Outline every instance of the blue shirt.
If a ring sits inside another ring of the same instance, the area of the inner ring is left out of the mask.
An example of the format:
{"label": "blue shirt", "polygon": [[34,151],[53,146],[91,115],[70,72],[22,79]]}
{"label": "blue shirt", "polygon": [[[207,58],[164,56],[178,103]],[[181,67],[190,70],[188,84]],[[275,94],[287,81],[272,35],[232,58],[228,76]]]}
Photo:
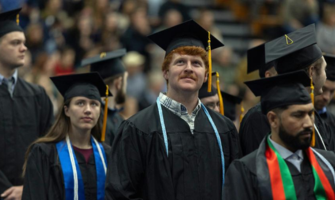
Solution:
{"label": "blue shirt", "polygon": [[303,159],[303,155],[302,150],[298,150],[295,152],[294,153],[277,143],[273,141],[269,134],[269,137],[268,135],[270,141],[273,145],[282,158],[287,161],[294,165],[298,170],[300,173],[301,171],[301,164],[304,158]]}
{"label": "blue shirt", "polygon": [[8,80],[12,79],[14,81],[11,89],[12,89],[13,92],[15,87],[15,86],[17,82],[18,76],[18,70],[15,70],[14,74],[9,78],[7,79],[2,75],[0,73],[0,84],[1,86],[4,80],[7,84],[8,82]]}

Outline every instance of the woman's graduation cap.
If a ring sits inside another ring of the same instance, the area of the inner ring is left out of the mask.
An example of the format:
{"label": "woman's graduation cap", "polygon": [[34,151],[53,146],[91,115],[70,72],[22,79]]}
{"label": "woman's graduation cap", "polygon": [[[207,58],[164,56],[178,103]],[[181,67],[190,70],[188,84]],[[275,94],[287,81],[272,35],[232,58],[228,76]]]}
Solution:
{"label": "woman's graduation cap", "polygon": [[335,81],[335,56],[327,54],[324,54],[324,57],[327,63],[326,71],[327,79],[327,80],[334,81]]}
{"label": "woman's graduation cap", "polygon": [[22,28],[19,25],[19,12],[21,11],[21,7],[17,9],[13,10],[2,13],[0,13],[0,37],[1,37],[8,33],[16,31],[23,32]]}
{"label": "woman's graduation cap", "polygon": [[104,79],[115,76],[116,75],[121,74],[125,72],[125,68],[120,58],[126,54],[126,49],[120,49],[115,51],[104,53],[106,52],[104,52],[97,56],[90,58],[85,59],[81,62],[81,66],[91,65],[90,71],[93,72],[98,72],[101,76]]}
{"label": "woman's graduation cap", "polygon": [[[64,98],[64,102],[74,97],[81,96],[91,99],[101,101],[101,97],[105,96],[107,97],[112,95],[109,90],[107,85],[104,82],[100,75],[96,71],[91,73],[75,74],[59,76],[51,77],[50,78]],[[105,116],[107,116],[106,110],[105,108],[104,119],[102,137],[103,142],[105,138],[105,131],[106,127]]]}
{"label": "woman's graduation cap", "polygon": [[[208,74],[210,75],[212,73],[211,58],[211,50],[219,47],[224,46],[220,41],[210,34],[210,32],[205,30],[198,24],[194,20],[190,20],[183,23],[164,30],[153,34],[147,37],[167,52],[165,56],[171,52],[179,47],[188,46],[194,46],[202,48],[208,51],[209,66],[209,70]],[[208,91],[211,92],[211,76],[209,76],[208,81]]]}

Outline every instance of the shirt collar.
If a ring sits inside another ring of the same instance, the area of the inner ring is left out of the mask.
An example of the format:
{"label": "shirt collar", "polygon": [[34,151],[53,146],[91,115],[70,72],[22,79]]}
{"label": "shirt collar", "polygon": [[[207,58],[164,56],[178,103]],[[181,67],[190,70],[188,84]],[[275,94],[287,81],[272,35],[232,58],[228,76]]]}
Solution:
{"label": "shirt collar", "polygon": [[[162,93],[160,93],[159,96],[160,103],[165,107],[167,108],[174,113],[180,116],[184,115],[188,115],[188,113],[186,107],[180,103],[170,98],[164,94]],[[201,108],[201,102],[198,98],[198,103],[197,105],[192,112],[192,115],[195,116],[196,116],[198,112]]]}
{"label": "shirt collar", "polygon": [[270,136],[272,135],[269,135],[268,137],[270,141],[273,145],[277,151],[281,156],[284,160],[288,158],[294,154],[295,154],[302,159],[303,157],[302,150],[298,150],[295,152],[294,153],[277,143],[272,140]]}
{"label": "shirt collar", "polygon": [[[14,84],[13,85],[15,86],[17,82],[18,76],[18,70],[16,69],[12,76],[7,79],[14,79]],[[1,85],[4,79],[4,76],[0,74],[0,85]]]}
{"label": "shirt collar", "polygon": [[320,113],[320,115],[323,114],[327,112],[327,108],[325,107],[324,106],[321,110],[317,111],[319,115]]}

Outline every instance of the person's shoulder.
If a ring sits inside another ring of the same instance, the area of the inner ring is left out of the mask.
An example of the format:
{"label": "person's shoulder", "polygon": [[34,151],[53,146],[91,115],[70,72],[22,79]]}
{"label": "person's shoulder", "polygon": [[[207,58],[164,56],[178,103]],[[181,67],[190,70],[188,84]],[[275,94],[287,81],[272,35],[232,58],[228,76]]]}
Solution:
{"label": "person's shoulder", "polygon": [[252,174],[256,174],[256,159],[257,151],[259,150],[256,150],[251,153],[239,159],[234,160],[232,164],[235,163],[235,165],[237,164],[241,165],[245,166],[243,167],[249,170]]}
{"label": "person's shoulder", "polygon": [[320,149],[312,148],[319,153],[324,157],[335,167],[335,153],[333,151],[329,151]]}
{"label": "person's shoulder", "polygon": [[157,112],[157,107],[156,103],[140,111],[128,119],[123,122],[124,125],[132,126],[133,127],[143,132],[144,132],[148,133],[153,132],[156,130],[159,123],[159,116],[157,115],[158,111]]}
{"label": "person's shoulder", "polygon": [[42,95],[40,94],[44,95],[45,93],[45,91],[43,87],[36,84],[30,83],[19,77],[18,80],[18,87],[22,87],[23,90],[31,94],[36,95]]}
{"label": "person's shoulder", "polygon": [[32,145],[30,153],[32,154],[36,154],[43,155],[49,157],[52,155],[54,155],[55,149],[55,143],[36,143]]}
{"label": "person's shoulder", "polygon": [[235,129],[236,129],[235,125],[233,123],[230,119],[225,116],[221,115],[221,114],[214,111],[210,109],[207,109],[213,120],[218,129],[222,130],[223,129],[227,130],[228,131]]}

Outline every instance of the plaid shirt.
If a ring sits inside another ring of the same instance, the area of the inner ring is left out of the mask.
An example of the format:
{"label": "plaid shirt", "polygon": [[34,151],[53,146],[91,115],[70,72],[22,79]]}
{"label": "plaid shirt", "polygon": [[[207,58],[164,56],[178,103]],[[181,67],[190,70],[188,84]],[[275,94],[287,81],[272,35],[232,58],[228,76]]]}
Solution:
{"label": "plaid shirt", "polygon": [[185,106],[178,102],[166,96],[165,94],[161,93],[160,92],[159,99],[160,103],[165,107],[185,121],[189,126],[192,134],[193,134],[195,117],[201,108],[201,102],[198,98],[198,104],[194,109],[192,112],[193,113],[189,115]]}

